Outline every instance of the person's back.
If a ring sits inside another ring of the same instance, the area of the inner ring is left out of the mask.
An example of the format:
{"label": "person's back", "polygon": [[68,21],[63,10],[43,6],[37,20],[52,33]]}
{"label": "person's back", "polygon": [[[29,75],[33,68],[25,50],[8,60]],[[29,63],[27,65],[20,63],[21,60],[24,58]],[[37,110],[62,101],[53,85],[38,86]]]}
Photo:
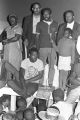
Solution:
{"label": "person's back", "polygon": [[24,114],[24,119],[27,120],[35,120],[35,115],[33,109],[29,108],[27,108],[24,112],[23,116]]}
{"label": "person's back", "polygon": [[64,120],[68,120],[68,119],[73,112],[73,105],[64,101],[64,91],[62,89],[58,88],[59,89],[54,90],[52,94],[54,102],[56,103],[51,106],[55,106],[60,110],[60,114],[59,114]]}

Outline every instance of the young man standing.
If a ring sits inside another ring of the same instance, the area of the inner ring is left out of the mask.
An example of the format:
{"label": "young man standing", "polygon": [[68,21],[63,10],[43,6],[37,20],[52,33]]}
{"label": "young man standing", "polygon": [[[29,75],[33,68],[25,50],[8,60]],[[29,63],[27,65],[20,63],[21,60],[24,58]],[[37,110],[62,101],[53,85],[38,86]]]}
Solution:
{"label": "young man standing", "polygon": [[[41,18],[40,11],[41,11],[41,7],[40,3],[36,2],[34,2],[33,4],[32,2],[31,9],[32,14],[27,16],[23,18],[22,26],[23,30],[23,37],[24,45],[25,43],[28,51],[29,53],[29,48],[31,48],[34,44],[36,46],[37,45],[36,40],[36,26],[39,21],[40,23]],[[24,53],[23,51],[23,55],[24,57]]]}
{"label": "young man standing", "polygon": [[71,66],[74,64],[75,56],[75,43],[72,39],[71,36],[72,32],[70,28],[66,28],[64,32],[64,37],[63,38],[59,40],[58,45],[59,58],[58,63],[59,74],[59,78],[60,88],[64,90],[65,90],[66,84],[66,80],[68,76],[68,72],[71,70]]}
{"label": "young man standing", "polygon": [[56,52],[54,48],[53,47],[53,43],[55,46],[55,42],[57,30],[58,26],[56,22],[52,20],[51,16],[52,12],[50,8],[43,8],[41,14],[42,12],[42,18],[43,20],[37,24],[37,35],[38,45],[40,54],[40,58],[43,62],[45,66],[46,64],[46,60],[48,57],[50,70],[49,73],[49,84],[52,84],[53,79],[54,75],[54,64],[56,64]]}

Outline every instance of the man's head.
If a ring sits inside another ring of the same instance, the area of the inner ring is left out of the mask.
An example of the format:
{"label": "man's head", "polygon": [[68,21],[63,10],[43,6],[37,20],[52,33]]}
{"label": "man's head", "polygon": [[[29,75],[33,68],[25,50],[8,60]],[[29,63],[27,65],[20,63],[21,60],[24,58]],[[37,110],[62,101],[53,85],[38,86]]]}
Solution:
{"label": "man's head", "polygon": [[65,28],[64,33],[64,37],[67,38],[72,37],[72,30],[69,28]]}
{"label": "man's head", "polygon": [[24,111],[20,110],[16,112],[16,118],[19,120],[23,120],[23,112]]}
{"label": "man's head", "polygon": [[64,18],[67,23],[72,23],[74,20],[74,12],[72,10],[68,10],[64,12]]}
{"label": "man's head", "polygon": [[50,20],[52,12],[50,8],[45,8],[43,9],[42,9],[41,13],[44,20],[48,21],[49,20]]}
{"label": "man's head", "polygon": [[35,115],[33,109],[29,108],[28,108],[24,111],[24,119],[27,120],[35,120]]}
{"label": "man's head", "polygon": [[64,99],[64,91],[62,89],[58,88],[59,89],[54,90],[52,94],[54,102],[63,101]]}
{"label": "man's head", "polygon": [[10,100],[11,100],[10,96],[4,95],[3,95],[1,99],[1,102],[2,104],[5,108],[10,106]]}
{"label": "man's head", "polygon": [[22,97],[21,97],[17,99],[17,103],[15,104],[17,104],[17,108],[20,109],[25,109],[27,105],[26,99]]}
{"label": "man's head", "polygon": [[29,57],[31,62],[36,62],[38,57],[38,52],[37,48],[34,47],[30,49],[29,52]]}
{"label": "man's head", "polygon": [[9,15],[8,15],[7,19],[10,25],[13,27],[16,25],[17,25],[17,16],[15,14],[11,14]]}
{"label": "man's head", "polygon": [[32,13],[35,15],[39,15],[41,10],[41,6],[40,3],[36,2],[34,3],[32,3],[31,8]]}

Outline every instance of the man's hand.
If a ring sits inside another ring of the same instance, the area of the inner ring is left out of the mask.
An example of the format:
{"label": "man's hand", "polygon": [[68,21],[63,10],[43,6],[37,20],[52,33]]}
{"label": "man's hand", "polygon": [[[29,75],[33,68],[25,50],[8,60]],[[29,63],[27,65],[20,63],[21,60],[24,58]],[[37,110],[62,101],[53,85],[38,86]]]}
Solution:
{"label": "man's hand", "polygon": [[24,44],[27,48],[28,45],[28,39],[25,39]]}

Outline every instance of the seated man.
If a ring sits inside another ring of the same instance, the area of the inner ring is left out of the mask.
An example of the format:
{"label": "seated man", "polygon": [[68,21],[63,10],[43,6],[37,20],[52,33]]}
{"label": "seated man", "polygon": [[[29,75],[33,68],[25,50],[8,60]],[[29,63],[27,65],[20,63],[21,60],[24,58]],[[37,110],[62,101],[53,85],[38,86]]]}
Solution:
{"label": "seated man", "polygon": [[61,88],[57,88],[59,89],[54,90],[52,94],[53,98],[54,103],[55,102],[52,106],[56,106],[60,111],[60,114],[59,114],[64,120],[68,120],[69,118],[73,113],[73,109],[74,105],[64,101],[64,92]]}
{"label": "seated man", "polygon": [[33,109],[29,108],[28,108],[24,111],[23,115],[25,120],[35,120],[35,115]]}
{"label": "seated man", "polygon": [[12,80],[7,80],[7,85],[10,87],[19,94],[23,96],[29,97],[30,96],[36,92],[34,91],[37,91],[39,83],[41,82],[43,76],[44,70],[43,62],[39,59],[38,58],[38,50],[35,48],[31,48],[29,52],[30,54],[29,53],[29,58],[23,60],[21,64],[20,74],[11,64],[10,64],[7,62],[5,62],[5,68],[6,70],[11,72],[13,74],[14,78],[13,80],[11,79]]}

